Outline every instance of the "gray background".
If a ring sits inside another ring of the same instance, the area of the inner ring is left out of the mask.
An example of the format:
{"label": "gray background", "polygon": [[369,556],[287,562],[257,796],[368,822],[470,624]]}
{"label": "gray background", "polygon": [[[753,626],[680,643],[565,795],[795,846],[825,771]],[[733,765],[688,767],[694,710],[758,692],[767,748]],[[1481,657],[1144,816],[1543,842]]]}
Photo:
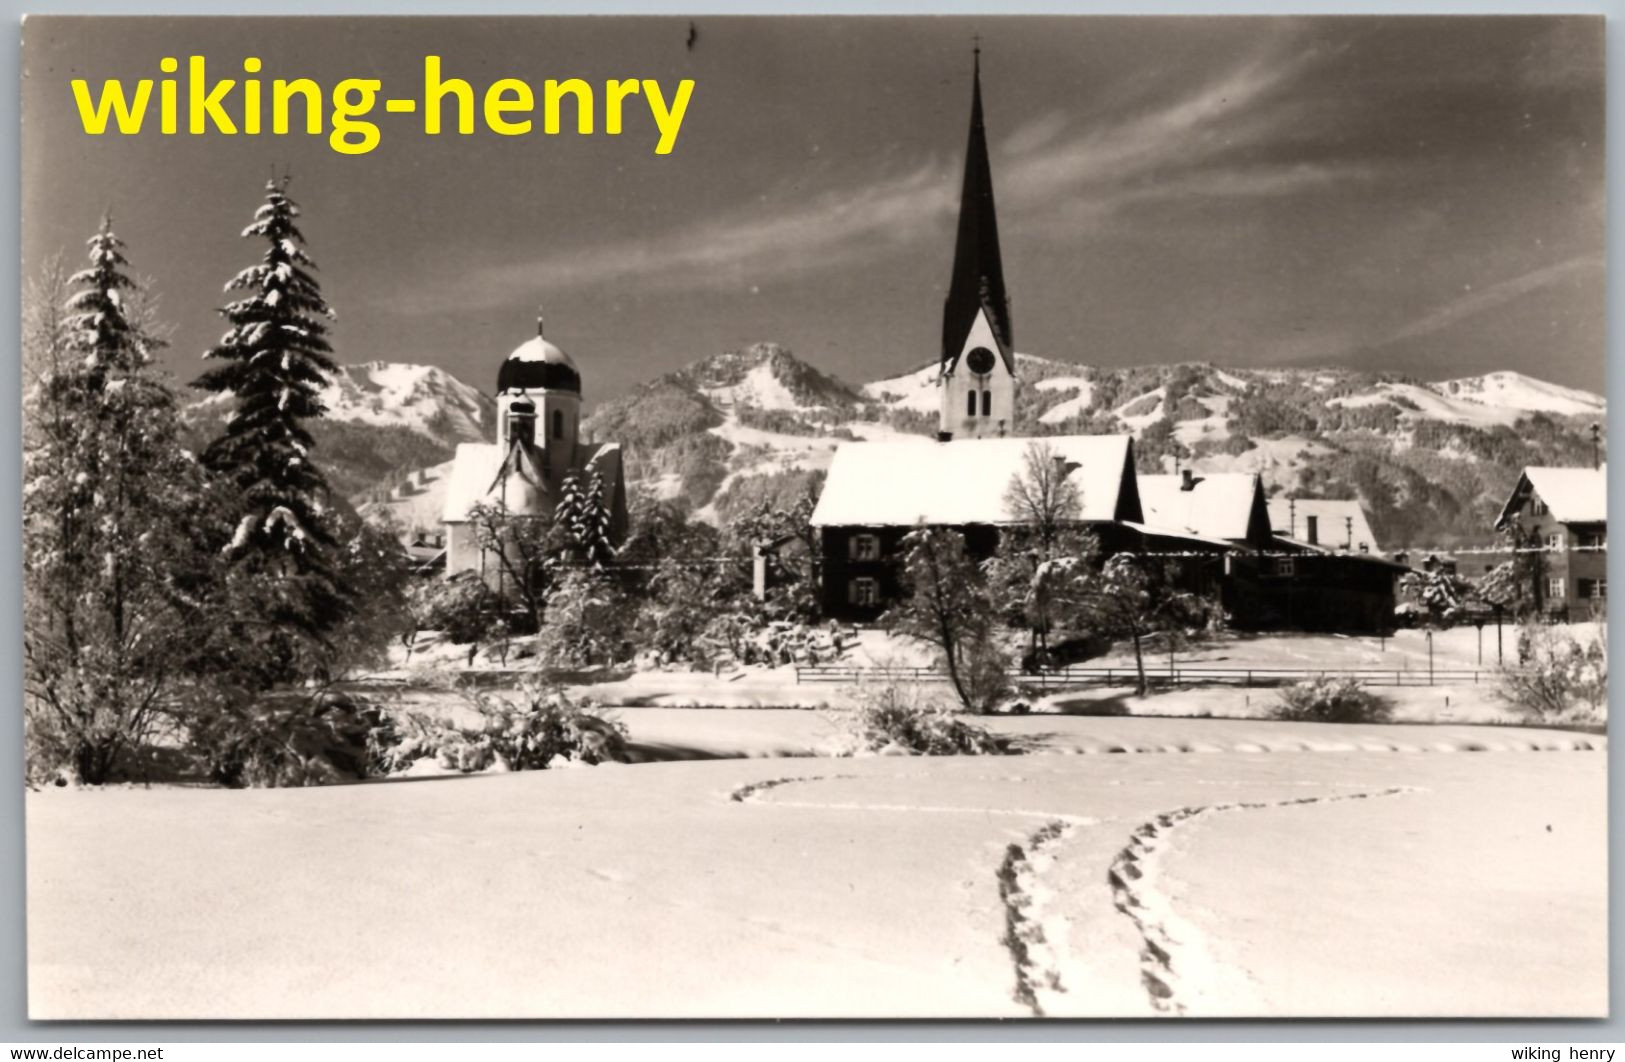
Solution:
{"label": "gray background", "polygon": [[[0,674],[6,675],[4,725],[0,727],[0,817],[7,824],[0,861],[0,1041],[47,1042],[321,1041],[620,1040],[1004,1040],[1011,1039],[1121,1041],[1172,1040],[1464,1041],[1552,1043],[1625,1040],[1619,1004],[1619,951],[1611,950],[1610,1022],[1285,1022],[781,1023],[240,1023],[28,1023],[26,991],[21,691],[20,402],[0,401],[0,494],[7,516],[0,524],[0,581],[10,594],[0,618]],[[1608,15],[1607,48],[1611,68],[1625,52],[1625,0],[1596,0],[1586,3],[1369,3],[1166,0],[1131,3],[1032,0],[995,6],[990,0],[854,2],[693,2],[666,4],[612,0],[543,3],[538,0],[481,0],[480,14],[957,14],[1442,14],[1585,13]],[[21,18],[26,13],[219,15],[462,14],[468,9],[444,0],[394,0],[386,6],[354,2],[148,0],[146,4],[1,0],[9,17],[0,58],[0,84],[18,86]],[[0,368],[13,391],[19,387],[19,228],[18,93],[6,90],[0,97],[10,135],[0,145],[0,236],[10,252],[0,259],[0,317],[8,322],[7,342],[0,346]],[[1610,260],[1620,227],[1619,152],[1625,141],[1625,89],[1610,79],[1608,138]],[[1610,313],[1608,400],[1613,408],[1620,401],[1621,322]],[[1617,867],[1620,800],[1617,772],[1610,762],[1611,876]],[[1620,306],[1625,287],[1619,270],[1609,270],[1609,305]],[[1618,904],[1611,919],[1610,939],[1617,944]]]}

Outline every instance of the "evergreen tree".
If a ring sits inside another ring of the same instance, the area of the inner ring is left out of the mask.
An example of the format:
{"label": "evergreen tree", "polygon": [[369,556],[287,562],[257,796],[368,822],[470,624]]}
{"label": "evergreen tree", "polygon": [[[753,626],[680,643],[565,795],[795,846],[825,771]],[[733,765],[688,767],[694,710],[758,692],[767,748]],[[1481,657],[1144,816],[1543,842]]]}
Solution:
{"label": "evergreen tree", "polygon": [[615,552],[611,539],[611,514],[604,500],[604,486],[600,473],[595,469],[589,469],[585,477],[572,471],[563,482],[560,503],[555,507],[554,522],[565,531],[571,550],[578,558],[596,569],[601,569],[613,559]]}
{"label": "evergreen tree", "polygon": [[234,484],[239,498],[226,554],[231,559],[240,620],[232,625],[225,650],[259,673],[262,684],[327,671],[333,652],[329,636],[352,611],[352,594],[329,555],[336,545],[325,477],[311,459],[313,439],[304,422],[326,413],[319,392],[336,368],[327,337],[332,312],[324,302],[297,223],[298,207],[288,195],[286,178],[268,183],[266,200],[242,235],[267,242],[263,261],[238,273],[225,287],[246,294],[221,310],[231,327],[205,357],[218,363],[193,384],[199,388],[233,396],[236,402],[222,433],[204,450],[204,464]]}
{"label": "evergreen tree", "polygon": [[180,422],[175,396],[149,366],[154,340],[130,305],[137,286],[128,278],[121,243],[107,220],[89,243],[91,266],[68,279],[78,290],[68,301],[66,315],[35,314],[38,377],[29,394],[24,476],[26,698],[32,770],[66,762],[85,783],[106,782],[126,753],[146,739],[183,680],[203,611],[213,558],[199,534],[208,493],[203,470],[180,446]]}

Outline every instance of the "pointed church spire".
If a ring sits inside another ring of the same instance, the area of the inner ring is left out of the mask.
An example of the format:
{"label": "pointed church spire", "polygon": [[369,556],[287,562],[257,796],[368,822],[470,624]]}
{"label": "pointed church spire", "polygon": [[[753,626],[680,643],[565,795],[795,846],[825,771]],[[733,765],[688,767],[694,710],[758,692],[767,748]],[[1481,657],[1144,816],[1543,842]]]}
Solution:
{"label": "pointed church spire", "polygon": [[980,309],[984,307],[1002,348],[999,352],[1012,372],[1012,339],[1009,304],[1003,276],[991,174],[983,116],[979,69],[979,39],[973,55],[973,99],[954,258],[949,292],[944,307],[942,362],[957,358]]}

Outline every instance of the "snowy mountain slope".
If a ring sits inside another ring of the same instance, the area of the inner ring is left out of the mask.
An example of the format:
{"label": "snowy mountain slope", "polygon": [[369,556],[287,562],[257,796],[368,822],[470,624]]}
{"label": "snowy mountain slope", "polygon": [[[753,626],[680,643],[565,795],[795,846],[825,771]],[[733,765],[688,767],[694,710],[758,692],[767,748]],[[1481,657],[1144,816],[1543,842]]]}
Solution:
{"label": "snowy mountain slope", "polygon": [[1541,412],[1564,415],[1601,416],[1605,415],[1605,403],[1602,397],[1592,393],[1539,380],[1514,371],[1499,371],[1480,376],[1434,383],[1426,385],[1439,394],[1490,407],[1525,412]]}
{"label": "snowy mountain slope", "polygon": [[[454,447],[457,442],[483,440],[495,429],[495,402],[489,395],[465,383],[443,369],[434,366],[378,361],[344,366],[320,392],[329,421],[408,429],[436,442]],[[191,406],[200,416],[218,408],[222,417],[231,397],[215,394],[196,401]]]}
{"label": "snowy mountain slope", "polygon": [[485,440],[495,429],[495,403],[491,396],[463,382],[439,367],[378,361],[346,366],[321,394],[333,419],[406,427],[445,443]]}
{"label": "snowy mountain slope", "polygon": [[447,461],[430,467],[417,470],[388,487],[370,491],[356,503],[357,510],[366,518],[385,517],[406,535],[440,528],[453,462]]}
{"label": "snowy mountain slope", "polygon": [[[1019,354],[1016,434],[1132,432],[1142,469],[1169,470],[1178,464],[1214,471],[1258,471],[1270,492],[1363,499],[1384,545],[1479,540],[1523,464],[1583,464],[1591,459],[1587,425],[1607,415],[1602,397],[1507,371],[1438,383],[1344,369],[1243,369],[1194,364],[1105,368]],[[844,441],[933,435],[938,404],[935,363],[855,387],[808,365],[778,344],[762,344],[698,360],[599,407],[583,425],[587,437],[621,442],[627,449],[631,482],[706,519],[726,523],[755,501],[812,489]],[[487,438],[492,430],[491,400],[434,368],[376,364],[351,367],[329,395],[335,418],[354,430],[401,428],[448,445],[464,438]],[[367,494],[409,527],[433,519],[438,477],[430,467],[419,482],[406,482],[408,468]]]}

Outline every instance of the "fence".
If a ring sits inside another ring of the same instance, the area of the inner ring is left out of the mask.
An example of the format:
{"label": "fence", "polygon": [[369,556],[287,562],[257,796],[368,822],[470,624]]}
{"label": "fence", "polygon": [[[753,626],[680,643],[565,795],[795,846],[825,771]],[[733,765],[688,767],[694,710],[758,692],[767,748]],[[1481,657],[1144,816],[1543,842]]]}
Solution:
{"label": "fence", "polygon": [[[1148,665],[1144,668],[1147,684],[1159,687],[1202,686],[1268,687],[1286,685],[1324,676],[1355,679],[1363,685],[1393,687],[1490,684],[1497,680],[1499,671],[1483,668],[1389,669],[1353,669],[1256,668]],[[798,665],[795,670],[797,683],[855,684],[867,681],[947,682],[946,672],[932,668],[881,668],[835,665]],[[1088,667],[1077,666],[1034,673],[1013,670],[1008,673],[1014,682],[1043,689],[1071,687],[1138,685],[1138,675],[1135,667]]]}

